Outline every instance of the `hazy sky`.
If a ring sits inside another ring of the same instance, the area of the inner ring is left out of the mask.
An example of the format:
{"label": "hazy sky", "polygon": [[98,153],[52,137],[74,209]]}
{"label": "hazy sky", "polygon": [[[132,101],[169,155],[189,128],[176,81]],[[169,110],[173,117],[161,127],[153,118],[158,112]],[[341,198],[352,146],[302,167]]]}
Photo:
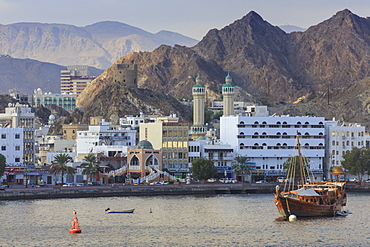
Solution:
{"label": "hazy sky", "polygon": [[362,17],[370,16],[370,0],[246,0],[0,0],[0,24],[8,24],[22,22],[60,23],[84,26],[98,22],[108,20],[121,22],[155,33],[161,30],[173,31],[199,40],[212,28],[220,29],[243,17],[252,10],[258,13],[264,19],[270,23],[277,26],[289,24],[305,28],[319,23],[331,17],[337,12],[346,8]]}

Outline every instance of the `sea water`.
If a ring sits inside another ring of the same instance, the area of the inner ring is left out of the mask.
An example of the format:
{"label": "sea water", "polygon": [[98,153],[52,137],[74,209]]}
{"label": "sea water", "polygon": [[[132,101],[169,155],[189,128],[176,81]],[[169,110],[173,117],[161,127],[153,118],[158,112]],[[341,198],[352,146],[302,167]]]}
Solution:
{"label": "sea water", "polygon": [[[0,201],[0,213],[1,231],[0,246],[370,246],[370,236],[368,232],[370,228],[369,214],[370,194],[348,194],[348,207],[354,213],[344,217],[305,219],[299,219],[294,222],[276,220],[279,216],[271,194],[222,195],[208,196],[177,196],[131,197],[91,198]],[[72,211],[76,210],[82,234],[69,234],[73,216]],[[131,214],[106,214],[104,210],[108,207],[112,210],[122,210],[135,208],[135,212]]]}

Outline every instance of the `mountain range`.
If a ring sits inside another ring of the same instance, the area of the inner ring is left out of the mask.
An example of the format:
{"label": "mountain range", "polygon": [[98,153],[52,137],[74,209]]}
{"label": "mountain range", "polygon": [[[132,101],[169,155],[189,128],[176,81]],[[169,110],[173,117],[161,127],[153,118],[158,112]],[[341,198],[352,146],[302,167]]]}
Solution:
{"label": "mountain range", "polygon": [[[309,115],[324,116],[328,119],[336,118],[344,122],[360,123],[368,128],[370,105],[370,69],[370,19],[357,16],[345,8],[326,20],[305,30],[286,31],[265,21],[260,15],[253,11],[221,29],[211,29],[199,43],[182,35],[165,31],[154,34],[118,22],[102,22],[81,28],[69,25],[55,24],[38,24],[22,23],[0,26],[3,36],[0,41],[6,37],[6,42],[1,42],[0,52],[17,57],[30,57],[43,61],[52,61],[59,64],[88,64],[107,69],[88,86],[78,98],[78,105],[83,112],[77,115],[86,121],[91,116],[101,115],[109,121],[115,121],[120,117],[126,115],[136,115],[140,111],[149,114],[178,114],[183,120],[189,120],[191,114],[187,108],[174,99],[191,99],[191,88],[195,82],[195,77],[200,75],[207,89],[207,103],[222,99],[220,92],[226,76],[231,74],[237,93],[236,99],[269,106],[270,113],[289,115]],[[138,64],[138,90],[123,89],[112,81],[112,68],[118,63]],[[158,46],[171,38],[175,40],[184,39],[184,43],[174,42]],[[40,69],[35,72],[29,71],[39,76],[46,71]],[[26,62],[32,60],[26,59],[20,70],[27,70]],[[142,47],[150,43],[153,50]],[[1,56],[0,60],[12,58]],[[32,88],[42,87],[35,84]]]}
{"label": "mountain range", "polygon": [[[203,82],[207,88],[207,97],[208,103],[212,100],[221,98],[221,87],[227,74],[231,75],[238,90],[238,100],[254,101],[268,106],[279,114],[308,114],[340,119],[347,122],[356,122],[367,125],[369,104],[367,84],[370,71],[370,19],[360,17],[346,9],[340,11],[330,18],[302,32],[287,33],[278,27],[270,24],[254,11],[220,30],[211,29],[199,43],[191,47],[177,45],[173,46],[163,45],[151,52],[134,52],[120,58],[115,63],[137,64],[139,69],[139,87],[180,98],[190,98],[195,77],[199,75],[203,77]],[[95,99],[93,95],[97,98],[115,84],[111,80],[111,68],[108,68],[96,81],[88,86],[78,99],[78,106],[94,109]],[[122,96],[114,94],[104,103],[113,104],[117,107],[125,107],[119,103]],[[299,98],[304,100],[294,104]],[[104,115],[109,120],[110,114]]]}
{"label": "mountain range", "polygon": [[104,21],[83,27],[79,27],[71,25],[61,24],[27,23],[18,23],[6,25],[0,25],[0,54],[9,55],[15,58],[27,58],[61,65],[65,66],[70,65],[87,65],[98,68],[103,69],[108,67],[119,58],[129,53],[137,51],[151,51],[162,44],[172,45],[177,44],[191,46],[195,45],[199,41],[177,33],[166,31],[161,31],[154,34],[132,26],[123,23],[110,21]]}

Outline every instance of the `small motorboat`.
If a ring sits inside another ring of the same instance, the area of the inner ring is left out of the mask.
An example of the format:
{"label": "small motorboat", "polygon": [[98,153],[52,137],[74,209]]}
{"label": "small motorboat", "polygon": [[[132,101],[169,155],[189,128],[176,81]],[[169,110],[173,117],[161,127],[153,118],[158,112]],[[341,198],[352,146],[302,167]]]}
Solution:
{"label": "small motorboat", "polygon": [[132,209],[120,211],[113,211],[109,209],[111,208],[109,208],[105,209],[105,212],[108,213],[134,213],[134,210],[136,209]]}

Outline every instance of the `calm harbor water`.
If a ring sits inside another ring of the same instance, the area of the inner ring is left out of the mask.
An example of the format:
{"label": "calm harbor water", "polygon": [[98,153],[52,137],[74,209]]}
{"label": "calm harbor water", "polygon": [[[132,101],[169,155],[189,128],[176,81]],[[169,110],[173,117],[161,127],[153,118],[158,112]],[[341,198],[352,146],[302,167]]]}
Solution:
{"label": "calm harbor water", "polygon": [[[274,220],[279,216],[273,202],[273,194],[250,195],[185,196],[89,198],[11,201],[0,201],[1,242],[0,246],[370,246],[370,221],[369,216],[370,194],[359,194],[353,193],[348,195],[348,208],[354,213],[346,217],[300,220],[295,222],[279,221]],[[75,235],[69,234],[74,209],[76,212],[83,233]],[[135,214],[105,214],[104,209],[108,207],[114,210],[135,208]]]}

